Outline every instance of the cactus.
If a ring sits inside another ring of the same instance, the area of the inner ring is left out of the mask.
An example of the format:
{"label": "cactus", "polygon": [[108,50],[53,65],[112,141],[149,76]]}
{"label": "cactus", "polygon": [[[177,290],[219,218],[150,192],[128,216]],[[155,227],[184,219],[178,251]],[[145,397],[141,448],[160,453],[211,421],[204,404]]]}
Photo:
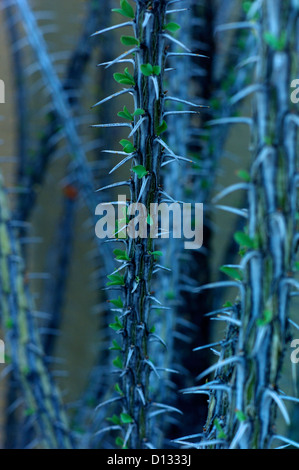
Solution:
{"label": "cactus", "polygon": [[290,319],[290,305],[292,293],[299,285],[295,277],[296,234],[298,229],[296,219],[296,163],[298,116],[293,113],[290,97],[291,73],[298,73],[298,61],[293,59],[289,51],[296,48],[298,15],[298,8],[293,2],[271,1],[264,0],[259,11],[254,1],[249,11],[250,25],[257,33],[257,46],[256,81],[254,85],[242,91],[241,98],[253,92],[254,115],[252,125],[252,147],[253,161],[248,183],[225,189],[221,197],[237,189],[246,189],[248,196],[248,223],[244,231],[235,233],[235,240],[240,245],[242,258],[238,266],[225,266],[221,269],[234,280],[201,287],[200,289],[234,286],[239,290],[239,297],[235,305],[226,305],[220,318],[228,323],[226,338],[220,342],[220,360],[197,377],[201,379],[216,371],[214,380],[203,385],[186,390],[187,394],[210,391],[208,417],[204,432],[203,440],[198,443],[199,447],[252,449],[273,447],[273,441],[280,440],[289,445],[299,447],[297,443],[276,433],[275,428],[277,409],[281,412],[286,424],[291,424],[285,402],[297,399],[287,396],[279,387],[283,359],[289,339]]}
{"label": "cactus", "polygon": [[[163,36],[163,29],[167,1],[153,2],[151,8],[147,10],[147,2],[137,1],[135,14],[129,3],[122,0],[120,14],[129,17],[134,33],[130,40],[133,46],[129,53],[134,55],[134,77],[127,70],[121,76],[114,75],[115,79],[121,83],[130,83],[135,105],[134,142],[126,144],[124,151],[130,155],[134,161],[134,170],[141,166],[145,171],[140,178],[136,171],[127,183],[130,187],[132,203],[140,201],[149,209],[150,203],[157,202],[159,197],[160,169],[162,158],[162,148],[157,137],[157,130],[162,122],[164,105],[163,84],[165,61],[165,40]],[[148,343],[150,334],[151,280],[154,265],[153,244],[150,238],[128,240],[125,244],[125,251],[128,267],[124,275],[118,276],[124,299],[119,301],[120,307],[126,313],[121,320],[117,319],[113,328],[121,332],[124,343],[118,348],[122,351],[112,363],[122,371],[119,389],[122,407],[119,423],[123,433],[117,440],[124,447],[142,448],[151,437],[148,419],[149,401],[150,397],[148,388],[150,372],[156,368],[148,356]],[[141,109],[144,116],[138,116],[137,109]],[[112,275],[108,284],[114,284]],[[140,123],[137,130],[136,122]],[[111,65],[119,60],[114,60]]]}
{"label": "cactus", "polygon": [[[126,156],[124,161],[133,160],[132,177],[125,182],[108,185],[112,187],[126,184],[130,189],[130,200],[132,204],[139,202],[143,203],[149,213],[151,203],[160,203],[164,194],[161,185],[161,166],[168,153],[171,158],[177,158],[160,135],[168,128],[164,119],[164,107],[166,100],[179,101],[178,97],[169,97],[164,92],[163,83],[167,53],[167,41],[175,41],[167,32],[167,8],[173,2],[164,0],[151,2],[150,6],[143,0],[137,0],[135,12],[126,0],[121,0],[121,9],[115,10],[130,19],[127,22],[107,29],[112,29],[122,26],[132,26],[135,36],[122,36],[121,40],[123,44],[133,45],[131,49],[109,63],[108,68],[132,54],[134,59],[124,59],[134,65],[133,75],[127,67],[123,74],[114,74],[115,81],[132,86],[118,94],[130,92],[134,98],[135,109],[132,114],[126,108],[118,115],[133,122],[131,135],[134,135],[133,143],[121,140]],[[108,276],[110,280],[108,286],[118,285],[124,295],[114,303],[123,313],[120,320],[117,316],[111,327],[122,335],[122,345],[114,344],[118,354],[113,363],[121,371],[118,391],[122,408],[120,416],[112,421],[123,433],[117,440],[123,447],[128,446],[135,448],[152,447],[153,433],[149,419],[150,412],[155,405],[167,411],[167,405],[153,403],[149,390],[150,374],[160,375],[155,365],[149,356],[149,341],[152,329],[151,318],[152,303],[156,301],[152,294],[152,277],[156,259],[153,241],[148,230],[148,238],[126,239],[125,250],[119,259],[123,259],[124,274]],[[100,127],[111,127],[111,124],[101,124]],[[105,31],[99,31],[94,34],[100,34]],[[125,126],[121,123],[113,125]]]}
{"label": "cactus", "polygon": [[[89,0],[82,34],[67,64],[64,81],[60,77],[55,58],[43,37],[43,27],[28,0],[14,0],[5,4],[18,90],[18,136],[17,191],[21,193],[16,205],[17,221],[10,215],[2,179],[0,190],[0,319],[5,331],[7,362],[3,374],[9,373],[5,446],[60,448],[114,448],[148,449],[181,446],[185,448],[272,448],[279,445],[299,447],[294,429],[287,434],[275,428],[280,414],[287,424],[291,423],[288,402],[299,403],[296,393],[282,390],[283,362],[294,327],[299,329],[292,311],[292,300],[298,288],[296,254],[298,235],[297,182],[298,112],[291,102],[291,83],[298,75],[298,6],[298,0],[209,1],[179,3],[175,0],[133,0],[120,0],[120,7],[113,10],[112,18],[123,17],[122,23],[109,27],[100,11],[111,6]],[[69,251],[77,235],[72,226],[84,201],[89,213],[84,229],[89,230],[95,241],[91,255],[95,269],[90,283],[81,283],[82,293],[98,290],[94,308],[103,327],[93,351],[96,365],[89,364],[90,378],[72,416],[71,427],[58,389],[49,370],[57,354],[50,333],[61,329],[63,338],[67,322],[61,322],[64,301],[71,293],[66,281],[77,260]],[[131,219],[127,209],[140,201],[150,213],[150,204],[175,201],[205,203],[204,247],[197,252],[183,252],[182,241],[170,238],[166,244],[151,237],[152,220],[148,217],[146,237],[129,238],[118,225],[110,244],[94,238],[95,212],[98,202],[115,200],[115,190],[124,187],[126,198],[118,208],[118,215],[125,211],[118,222],[128,228]],[[59,162],[59,177],[63,172],[64,218],[55,233],[60,237],[50,251],[49,274],[54,277],[44,285],[39,309],[53,315],[49,322],[35,312],[23,260],[27,250],[19,250],[33,209],[38,204],[36,185],[42,188],[52,156],[67,156],[71,162],[62,170],[65,159]],[[251,132],[251,170],[238,172],[243,181],[223,189],[211,202],[211,195],[217,184],[217,173],[226,168],[225,151],[231,124],[247,124]],[[92,73],[85,68],[95,45],[101,45],[101,74],[96,84],[96,94],[105,89],[109,95],[93,105],[100,123],[92,126],[99,136],[90,142],[78,125],[85,121],[80,100],[72,92],[84,91],[85,101],[89,100],[87,81]],[[239,215],[230,249],[220,253],[224,258],[220,281],[211,283],[210,270],[214,265],[211,238],[219,209]],[[48,125],[38,137],[43,121],[30,127],[30,102],[26,89],[35,70],[46,90],[48,107],[40,106],[40,114]],[[104,33],[115,38],[124,26],[126,32],[118,35],[124,49],[114,61],[115,41],[110,49],[97,39]],[[240,194],[247,196],[247,210],[217,203],[228,195]],[[226,326],[225,337],[219,341],[211,339],[209,317]],[[198,360],[191,349],[203,350],[209,347],[220,359],[208,364],[208,354]],[[110,100],[126,98],[118,112],[119,123],[110,118],[115,112]],[[104,144],[100,159],[89,163],[86,153]],[[234,303],[220,304],[231,287],[239,293]],[[114,130],[129,131],[120,142],[122,149],[116,149]],[[239,116],[248,103],[254,110],[250,117]],[[36,57],[26,70],[28,52]],[[239,246],[240,261],[231,261]],[[27,38],[26,49],[15,47]],[[170,441],[180,432],[190,435]],[[212,379],[194,385],[194,378],[199,371],[198,381]],[[117,163],[110,163],[113,157],[121,157]],[[114,82],[106,69],[113,70]],[[115,92],[115,83],[124,87]]]}
{"label": "cactus", "polygon": [[35,441],[29,445],[37,445],[47,448],[74,448],[74,438],[71,434],[59,391],[53,380],[43,349],[38,329],[36,323],[36,319],[29,291],[19,245],[15,232],[14,222],[11,218],[1,175],[0,186],[0,227],[1,239],[0,250],[1,272],[0,286],[1,290],[0,319],[6,334],[6,343],[8,347],[7,358],[11,363],[12,372],[23,393],[23,397],[25,404],[23,411],[26,419],[33,423],[37,431]]}

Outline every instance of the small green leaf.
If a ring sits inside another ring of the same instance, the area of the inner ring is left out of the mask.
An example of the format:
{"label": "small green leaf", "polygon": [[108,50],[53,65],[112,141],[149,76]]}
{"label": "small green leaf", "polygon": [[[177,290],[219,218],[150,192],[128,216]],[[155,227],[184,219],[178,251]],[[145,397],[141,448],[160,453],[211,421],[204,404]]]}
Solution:
{"label": "small green leaf", "polygon": [[134,153],[135,151],[135,149],[133,145],[129,140],[123,139],[120,142],[120,143],[123,147],[124,152],[128,153]]}
{"label": "small green leaf", "polygon": [[116,114],[120,117],[131,121],[132,120],[130,116],[129,118],[128,115],[122,111],[121,111]]}
{"label": "small green leaf", "polygon": [[278,39],[274,34],[273,34],[270,32],[265,32],[264,35],[264,39],[267,44],[275,50],[281,51],[282,50],[285,48],[287,37],[285,31],[284,31]]}
{"label": "small green leaf", "polygon": [[125,11],[128,17],[133,18],[131,19],[135,18],[135,14],[133,9],[131,5],[129,4],[127,0],[121,0],[120,3],[120,5],[123,11]]}
{"label": "small green leaf", "polygon": [[149,64],[144,64],[140,66],[141,71],[143,74],[143,75],[147,76],[151,76],[153,73],[153,67],[152,65],[148,63]]}
{"label": "small green leaf", "polygon": [[156,327],[154,326],[150,329],[150,333],[154,333],[156,331]]}
{"label": "small green leaf", "polygon": [[130,261],[130,259],[127,254],[126,251],[126,250],[115,249],[113,252],[117,260],[121,260]]}
{"label": "small green leaf", "polygon": [[128,0],[121,0],[120,3],[121,8],[119,9],[112,9],[112,11],[121,14],[121,15],[132,19],[135,18],[135,14],[133,9],[131,5],[126,1]]}
{"label": "small green leaf", "polygon": [[216,417],[214,420],[214,424],[218,432],[217,433],[217,438],[222,439],[226,439],[227,437],[222,428],[220,424],[218,419]]}
{"label": "small green leaf", "polygon": [[114,330],[114,331],[118,331],[122,329],[123,329],[123,325],[122,324],[117,316],[115,316],[115,323],[108,324],[110,325],[108,326]]}
{"label": "small green leaf", "polygon": [[167,30],[173,33],[180,29],[181,27],[180,25],[174,22],[171,22],[163,26],[163,29],[166,30]]}
{"label": "small green leaf", "polygon": [[118,368],[120,369],[124,369],[123,368],[122,360],[118,355],[117,358],[113,360],[113,365]]}
{"label": "small green leaf", "polygon": [[120,387],[118,383],[116,383],[114,388],[116,392],[120,394],[120,395],[124,395],[123,392]]}
{"label": "small green leaf", "polygon": [[253,4],[252,3],[251,1],[244,1],[242,5],[242,7],[245,13],[248,13]]}
{"label": "small green leaf", "polygon": [[171,291],[167,291],[169,292],[166,292],[166,298],[169,300],[173,300],[177,297],[176,296],[175,292]]}
{"label": "small green leaf", "polygon": [[242,232],[237,232],[234,234],[234,238],[237,243],[241,246],[245,246],[244,247],[253,249],[254,247],[254,242],[246,233]]}
{"label": "small green leaf", "polygon": [[153,252],[149,252],[151,255],[155,257],[155,259],[164,255],[163,254],[161,251],[155,251]]}
{"label": "small green leaf", "polygon": [[115,81],[121,84],[130,85],[134,86],[135,84],[135,80],[128,77],[124,74],[118,73],[114,73],[113,76]]}
{"label": "small green leaf", "polygon": [[146,112],[142,109],[138,108],[134,111],[133,116],[138,116],[146,114],[144,113]]}
{"label": "small green leaf", "polygon": [[135,148],[134,148],[133,144],[129,143],[131,144],[126,145],[123,149],[125,153],[130,154],[135,152]]}
{"label": "small green leaf", "polygon": [[224,304],[223,305],[224,308],[228,308],[233,307],[233,304],[229,301],[228,301]]}
{"label": "small green leaf", "polygon": [[24,410],[24,413],[26,417],[33,416],[31,415],[35,414],[35,410],[32,408],[28,408]]}
{"label": "small green leaf", "polygon": [[21,371],[23,375],[27,376],[28,375],[30,374],[30,368],[28,366],[24,366]]}
{"label": "small green leaf", "polygon": [[238,269],[230,267],[224,266],[223,265],[220,269],[220,271],[234,279],[237,280],[241,281],[243,278],[242,274]]}
{"label": "small green leaf", "polygon": [[298,270],[299,272],[299,262],[296,262],[295,265],[296,270]]}
{"label": "small green leaf", "polygon": [[245,414],[240,410],[236,410],[235,413],[236,411],[236,416],[239,421],[241,422],[246,421],[247,418]]}
{"label": "small green leaf", "polygon": [[119,417],[118,416],[114,414],[112,417],[110,417],[106,418],[106,420],[116,425],[121,425],[121,421]]}
{"label": "small green leaf", "polygon": [[122,350],[121,346],[118,344],[116,340],[113,340],[112,342],[113,346],[108,348],[110,349],[109,350],[115,351],[116,350]]}
{"label": "small green leaf", "polygon": [[122,448],[123,449],[128,449],[128,447],[126,446],[124,446],[124,441],[121,437],[117,437],[115,441],[116,445]]}
{"label": "small green leaf", "polygon": [[251,178],[249,173],[245,170],[239,170],[237,173],[237,175],[238,177],[246,182],[250,182]]}
{"label": "small green leaf", "polygon": [[118,116],[126,119],[131,121],[133,120],[133,116],[129,111],[125,105],[122,112],[121,110],[118,114]]}
{"label": "small green leaf", "polygon": [[12,329],[14,325],[14,321],[10,318],[6,320],[5,325],[6,329]]}
{"label": "small green leaf", "polygon": [[107,276],[110,282],[107,282],[107,286],[119,285],[123,285],[125,284],[124,280],[124,276],[121,275],[117,273],[118,274],[107,275],[109,276]]}
{"label": "small green leaf", "polygon": [[134,81],[134,77],[133,76],[129,71],[128,67],[126,67],[124,73],[128,79],[132,80],[133,81]]}
{"label": "small green leaf", "polygon": [[156,66],[153,67],[153,74],[158,76],[159,74],[160,76],[161,71],[161,67],[156,65]]}
{"label": "small green leaf", "polygon": [[257,325],[260,326],[264,326],[270,323],[271,323],[272,319],[273,319],[273,315],[272,311],[268,310],[265,310],[263,313],[263,318],[258,319],[257,321]]}
{"label": "small green leaf", "polygon": [[122,423],[127,424],[129,424],[133,422],[133,418],[129,415],[125,413],[121,413],[121,419]]}
{"label": "small green leaf", "polygon": [[121,43],[125,45],[138,45],[139,47],[139,40],[132,36],[121,36]]}
{"label": "small green leaf", "polygon": [[147,217],[147,224],[151,226],[152,226],[154,222],[152,217],[149,215]]}
{"label": "small green leaf", "polygon": [[131,143],[130,141],[126,139],[122,139],[120,142],[121,146],[125,147],[126,146],[129,144],[131,144]]}
{"label": "small green leaf", "polygon": [[109,300],[108,302],[112,303],[112,304],[118,308],[123,308],[123,303],[119,295],[118,298],[118,299]]}
{"label": "small green leaf", "polygon": [[160,135],[167,130],[167,124],[163,119],[163,121],[157,128],[156,132],[158,136]]}
{"label": "small green leaf", "polygon": [[145,167],[141,165],[136,165],[138,166],[133,167],[133,169],[132,169],[137,175],[139,179],[141,179],[148,173]]}

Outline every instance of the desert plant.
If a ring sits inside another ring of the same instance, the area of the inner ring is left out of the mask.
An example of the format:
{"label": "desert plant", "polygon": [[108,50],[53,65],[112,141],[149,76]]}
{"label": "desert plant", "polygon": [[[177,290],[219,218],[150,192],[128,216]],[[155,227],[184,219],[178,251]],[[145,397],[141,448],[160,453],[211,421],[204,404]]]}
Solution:
{"label": "desert plant", "polygon": [[12,373],[22,392],[21,407],[27,424],[33,424],[36,431],[33,441],[26,446],[41,446],[47,448],[72,448],[74,444],[74,438],[71,434],[59,391],[54,382],[49,367],[49,359],[44,354],[37,322],[38,313],[35,313],[31,296],[29,292],[24,265],[16,232],[18,226],[11,217],[3,182],[1,175],[0,186],[0,226],[1,240],[0,257],[1,263],[0,296],[1,300],[0,309],[0,314],[1,323],[5,332],[7,349],[6,353],[7,371]]}
{"label": "desert plant", "polygon": [[238,26],[255,28],[257,42],[255,58],[256,66],[255,84],[244,90],[239,96],[243,98],[251,94],[254,111],[252,122],[252,149],[253,161],[247,182],[225,189],[219,197],[223,197],[235,190],[244,189],[248,195],[248,212],[243,213],[248,222],[244,231],[235,233],[235,240],[240,246],[241,262],[237,265],[223,266],[221,270],[233,279],[199,288],[220,288],[231,285],[238,289],[239,295],[236,305],[228,304],[218,311],[220,319],[228,323],[226,338],[220,344],[220,360],[200,375],[199,380],[216,371],[215,379],[205,384],[185,391],[189,393],[210,393],[208,418],[199,447],[238,448],[249,449],[272,447],[274,439],[298,447],[297,443],[284,436],[275,434],[276,410],[281,412],[287,424],[291,424],[285,401],[296,401],[296,397],[290,397],[279,388],[283,359],[290,336],[290,305],[293,289],[299,287],[296,277],[297,203],[297,163],[296,158],[297,146],[298,116],[294,113],[290,98],[290,85],[293,73],[298,73],[298,61],[288,51],[296,49],[296,24],[298,20],[298,8],[294,2],[262,1],[262,9],[258,8],[259,2],[252,2],[248,13],[250,22]]}
{"label": "desert plant", "polygon": [[[130,122],[127,126],[132,129],[129,137],[133,137],[133,142],[124,139],[119,143],[124,147],[121,153],[125,156],[121,164],[133,160],[131,179],[124,182],[112,183],[109,187],[127,185],[130,189],[130,204],[142,202],[150,214],[150,204],[171,201],[170,196],[162,190],[161,167],[166,158],[173,160],[179,159],[166,143],[161,135],[168,128],[164,118],[164,106],[166,101],[178,101],[191,105],[184,100],[166,95],[163,86],[166,59],[168,55],[167,41],[175,41],[169,33],[172,29],[172,23],[167,23],[168,8],[172,1],[153,1],[150,6],[143,0],[136,1],[136,12],[126,0],[121,0],[121,8],[116,11],[130,20],[106,30],[110,30],[123,26],[132,26],[134,35],[121,37],[122,43],[133,47],[109,63],[107,67],[123,62],[133,63],[134,71],[131,75],[127,67],[123,73],[114,74],[115,81],[131,87],[116,94],[129,93],[133,95],[135,108],[132,112],[125,107],[118,115]],[[111,418],[112,424],[111,429],[119,429],[121,434],[116,440],[120,445],[138,448],[153,446],[154,436],[150,420],[156,413],[154,408],[166,411],[172,407],[152,401],[149,388],[151,374],[159,375],[155,362],[155,356],[151,357],[149,344],[154,332],[151,312],[154,302],[158,301],[152,293],[152,282],[153,270],[157,271],[163,267],[158,265],[157,261],[161,253],[155,249],[150,229],[152,221],[147,219],[148,229],[146,238],[122,239],[125,250],[115,250],[116,259],[122,262],[121,267],[109,276],[108,286],[112,289],[117,285],[123,296],[112,301],[121,314],[110,326],[119,333],[122,338],[121,345],[114,341],[113,349],[117,350],[117,356],[113,363],[120,371],[120,380],[117,386],[121,407],[119,416],[115,415]],[[100,127],[125,126],[124,122],[113,124],[99,124]],[[129,223],[129,219],[123,221],[125,226]],[[112,96],[98,103],[103,103]],[[94,34],[102,34],[105,30]],[[133,59],[125,59],[131,55]],[[123,269],[124,274],[119,273]]]}

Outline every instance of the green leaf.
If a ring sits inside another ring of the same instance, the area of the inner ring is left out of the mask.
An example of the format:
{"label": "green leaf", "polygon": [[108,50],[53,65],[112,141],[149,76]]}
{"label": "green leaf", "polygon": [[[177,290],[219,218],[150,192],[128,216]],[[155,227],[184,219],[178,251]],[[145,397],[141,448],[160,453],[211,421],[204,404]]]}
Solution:
{"label": "green leaf", "polygon": [[241,281],[243,278],[242,274],[238,269],[230,267],[224,266],[223,265],[220,269],[220,271],[232,278],[236,280],[237,280]]}
{"label": "green leaf", "polygon": [[24,366],[21,370],[22,374],[26,376],[30,374],[30,368],[28,366]]}
{"label": "green leaf", "polygon": [[118,143],[122,144],[120,145],[124,147],[127,146],[128,144],[132,144],[131,143],[130,141],[126,139],[123,139]]}
{"label": "green leaf", "polygon": [[118,416],[114,414],[112,417],[110,417],[106,418],[106,420],[116,425],[121,425],[121,420]]}
{"label": "green leaf", "polygon": [[116,445],[122,448],[123,449],[128,449],[128,447],[126,446],[124,446],[124,441],[121,437],[117,437],[115,441]]}
{"label": "green leaf", "polygon": [[120,394],[120,395],[124,395],[123,392],[120,387],[118,383],[116,383],[114,388],[116,392]]}
{"label": "green leaf", "polygon": [[147,220],[147,224],[151,226],[152,226],[154,222],[152,217],[149,215],[148,214]]}
{"label": "green leaf", "polygon": [[295,265],[296,270],[298,270],[299,272],[299,262],[296,262]]}
{"label": "green leaf", "polygon": [[118,355],[117,358],[113,360],[113,365],[118,368],[120,369],[124,369],[123,368],[122,360]]}
{"label": "green leaf", "polygon": [[131,85],[134,86],[135,84],[135,83],[134,79],[127,77],[127,75],[119,73],[114,73],[113,76],[115,81],[121,84]]}
{"label": "green leaf", "polygon": [[126,250],[115,249],[113,252],[117,260],[121,260],[130,261],[130,259],[127,254]]}
{"label": "green leaf", "polygon": [[246,421],[247,418],[245,414],[240,410],[236,410],[235,413],[236,411],[236,416],[239,421],[241,422]]}
{"label": "green leaf", "polygon": [[121,43],[125,45],[138,45],[139,47],[139,40],[132,36],[121,36]]}
{"label": "green leaf", "polygon": [[131,143],[127,145],[123,148],[124,152],[128,154],[136,152],[135,151],[135,147],[134,149],[133,143],[132,145]]}
{"label": "green leaf", "polygon": [[114,330],[114,331],[118,331],[122,329],[123,329],[123,324],[122,324],[117,316],[115,316],[115,323],[108,324],[110,325],[108,326]]}
{"label": "green leaf", "polygon": [[118,9],[113,9],[110,11],[115,12],[116,12],[126,17],[127,17],[126,13],[121,9],[117,8]]}
{"label": "green leaf", "polygon": [[163,26],[163,29],[166,30],[167,30],[173,33],[180,29],[181,27],[180,25],[174,22],[171,22]]}
{"label": "green leaf", "polygon": [[138,108],[134,111],[133,116],[138,116],[146,114],[144,113],[146,112],[142,109]]}
{"label": "green leaf", "polygon": [[28,408],[24,410],[24,413],[26,417],[27,417],[31,416],[35,414],[35,409],[33,408]]}
{"label": "green leaf", "polygon": [[287,37],[285,31],[284,31],[279,38],[278,38],[270,32],[265,32],[264,35],[264,39],[267,44],[275,50],[281,51],[282,50],[285,48],[286,44]]}
{"label": "green leaf", "polygon": [[250,1],[244,1],[242,5],[242,7],[245,13],[248,13],[250,9],[252,6],[252,2]]}
{"label": "green leaf", "polygon": [[118,298],[118,299],[109,300],[108,302],[112,303],[115,306],[119,308],[123,308],[123,303],[119,295]]}
{"label": "green leaf", "polygon": [[153,73],[153,67],[152,65],[148,63],[149,64],[144,64],[140,66],[141,71],[143,74],[143,75],[147,76],[151,76]]}
{"label": "green leaf", "polygon": [[138,166],[133,167],[133,169],[132,169],[137,175],[139,179],[141,179],[148,173],[145,167],[141,165],[136,165]]}
{"label": "green leaf", "polygon": [[124,73],[125,74],[127,78],[132,79],[130,80],[134,81],[134,77],[133,76],[129,71],[128,67],[126,67]]}
{"label": "green leaf", "polygon": [[249,173],[245,170],[239,170],[237,173],[237,175],[238,177],[246,182],[250,182],[251,178]]}
{"label": "green leaf", "polygon": [[222,428],[220,424],[218,419],[216,417],[214,420],[214,424],[218,432],[217,433],[217,438],[222,439],[226,439],[227,437]]}
{"label": "green leaf", "polygon": [[243,246],[247,248],[254,248],[254,242],[246,233],[242,232],[237,232],[234,234],[234,238],[237,243],[241,246]]}
{"label": "green leaf", "polygon": [[149,252],[151,256],[152,254],[155,258],[163,256],[163,253],[160,251],[155,251],[153,252]]}
{"label": "green leaf", "polygon": [[133,418],[129,415],[125,413],[121,413],[121,415],[120,415],[122,423],[127,424],[129,424],[133,422]]}
{"label": "green leaf", "polygon": [[133,145],[129,140],[123,139],[120,142],[120,143],[123,147],[124,152],[129,153],[127,154],[135,152],[135,149]]}
{"label": "green leaf", "polygon": [[121,111],[116,114],[120,117],[131,121],[132,120],[130,116],[129,118],[128,115],[122,111]]}
{"label": "green leaf", "polygon": [[118,114],[118,116],[126,119],[130,121],[133,121],[133,116],[129,111],[125,105],[122,112],[121,110]]}
{"label": "green leaf", "polygon": [[113,346],[108,348],[110,349],[109,350],[115,351],[116,350],[122,350],[121,346],[118,344],[116,340],[113,340],[112,342]]}
{"label": "green leaf", "polygon": [[260,326],[264,326],[270,323],[271,323],[272,319],[273,319],[273,315],[272,311],[268,310],[265,310],[263,313],[263,318],[258,319],[257,321],[257,325]]}
{"label": "green leaf", "polygon": [[128,0],[121,0],[120,3],[120,5],[123,11],[125,11],[128,17],[133,18],[131,19],[135,18],[135,14],[133,9],[131,5],[126,1]]}
{"label": "green leaf", "polygon": [[131,5],[126,1],[128,0],[121,0],[120,4],[121,8],[119,9],[112,9],[113,12],[116,12],[124,16],[132,19],[135,18],[135,14],[133,9]]}
{"label": "green leaf", "polygon": [[160,75],[161,71],[161,67],[156,65],[156,66],[153,67],[153,74],[156,75]]}
{"label": "green leaf", "polygon": [[118,274],[107,275],[109,276],[107,276],[110,282],[107,282],[107,286],[119,285],[123,285],[125,284],[124,280],[124,276],[121,275],[117,273]]}
{"label": "green leaf", "polygon": [[163,119],[163,121],[157,128],[156,132],[158,136],[160,135],[167,130],[167,124]]}
{"label": "green leaf", "polygon": [[116,82],[123,84],[126,84],[134,86],[135,84],[134,78],[127,68],[126,68],[124,72],[125,73],[115,73],[113,76]]}
{"label": "green leaf", "polygon": [[227,302],[223,304],[224,309],[225,308],[228,308],[233,307],[233,304],[229,301],[227,301]]}
{"label": "green leaf", "polygon": [[10,318],[6,320],[5,325],[6,329],[12,329],[14,325],[14,321]]}
{"label": "green leaf", "polygon": [[150,329],[150,333],[154,333],[156,331],[156,327],[154,326]]}

